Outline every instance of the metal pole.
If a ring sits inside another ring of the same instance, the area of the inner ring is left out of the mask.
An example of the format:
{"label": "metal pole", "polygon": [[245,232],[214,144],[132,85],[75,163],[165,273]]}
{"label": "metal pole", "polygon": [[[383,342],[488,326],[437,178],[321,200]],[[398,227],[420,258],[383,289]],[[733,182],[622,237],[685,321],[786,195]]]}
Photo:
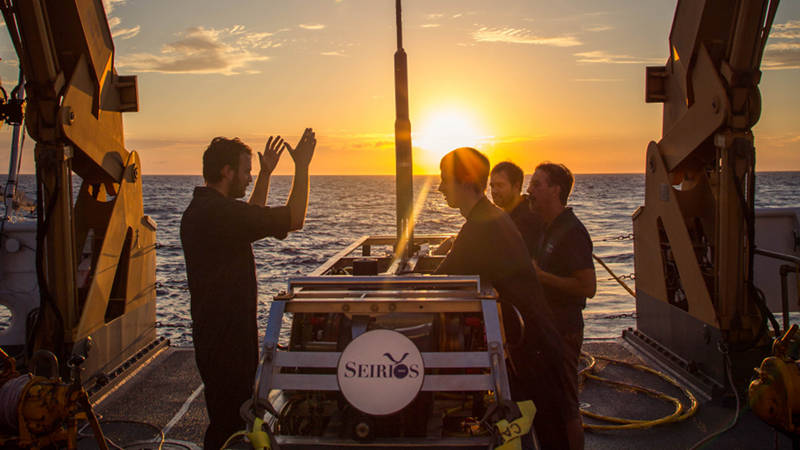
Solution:
{"label": "metal pole", "polygon": [[411,218],[413,202],[412,147],[409,114],[408,95],[407,57],[402,45],[402,29],[401,0],[396,0],[397,42],[397,50],[394,56],[395,68],[395,89],[396,111],[395,131],[396,153],[396,204],[397,226],[397,247],[394,252],[403,259],[410,257],[413,252],[413,224]]}
{"label": "metal pole", "polygon": [[[13,207],[13,202],[15,197],[18,180],[18,174],[20,154],[20,144],[22,123],[12,125],[13,129],[9,163],[8,177],[4,191],[5,196],[4,200],[5,204],[5,216],[8,217]],[[24,80],[22,70],[19,71],[19,79],[17,87],[12,91],[13,95],[11,100],[18,100],[24,98]]]}

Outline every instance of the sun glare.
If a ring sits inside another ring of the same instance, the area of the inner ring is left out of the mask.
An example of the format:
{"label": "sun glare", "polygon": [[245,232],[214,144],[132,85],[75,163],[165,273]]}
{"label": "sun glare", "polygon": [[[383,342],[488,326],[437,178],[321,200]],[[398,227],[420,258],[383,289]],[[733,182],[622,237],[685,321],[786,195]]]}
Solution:
{"label": "sun glare", "polygon": [[441,109],[421,118],[417,131],[413,131],[413,142],[414,146],[424,150],[428,165],[438,166],[439,159],[448,152],[456,148],[465,146],[478,147],[481,142],[485,138],[485,134],[476,121],[468,112],[453,108],[448,109]]}

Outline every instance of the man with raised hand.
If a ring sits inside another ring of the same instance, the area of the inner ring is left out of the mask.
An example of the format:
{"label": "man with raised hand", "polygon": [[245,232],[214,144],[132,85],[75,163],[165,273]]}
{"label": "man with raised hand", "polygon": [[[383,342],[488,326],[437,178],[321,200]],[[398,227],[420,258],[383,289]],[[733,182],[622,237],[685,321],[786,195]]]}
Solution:
{"label": "man with raised hand", "polygon": [[511,216],[522,236],[529,251],[529,255],[532,257],[542,231],[541,221],[534,214],[531,210],[528,202],[527,195],[522,194],[522,189],[524,174],[521,168],[512,162],[506,161],[496,164],[490,173],[489,186],[493,202]]}
{"label": "man with raised hand", "polygon": [[[242,428],[239,408],[251,395],[258,362],[257,301],[257,285],[254,260],[251,243],[269,236],[284,239],[288,232],[301,229],[305,219],[309,190],[309,167],[316,144],[314,132],[308,127],[294,149],[280,137],[268,139],[264,152],[258,154],[260,169],[251,197],[247,203],[240,200],[251,180],[252,149],[238,139],[214,138],[203,154],[203,176],[206,184],[195,188],[193,197],[182,218],[180,231],[191,298],[192,332],[197,366],[204,384],[206,404],[210,422],[204,437],[204,449],[219,449],[230,435]],[[295,172],[291,191],[285,206],[266,207],[270,177],[284,149],[288,150],[295,164]]]}
{"label": "man with raised hand", "polygon": [[552,322],[552,318],[538,282],[531,260],[522,237],[510,217],[490,202],[484,195],[489,173],[489,160],[474,148],[459,148],[445,155],[440,163],[441,179],[439,189],[450,207],[459,209],[466,220],[453,243],[452,248],[436,272],[442,274],[480,275],[482,282],[489,282],[498,292],[504,311],[509,312],[504,304],[511,304],[519,310],[525,323],[523,335],[510,319],[504,322],[508,342],[518,345],[509,345],[511,390],[514,400],[533,400],[537,409],[533,427],[543,449],[583,448],[583,434],[577,399],[577,391],[571,382],[563,364],[563,350],[561,340]]}
{"label": "man with raised hand", "polygon": [[527,191],[531,208],[543,222],[545,228],[534,255],[534,266],[551,310],[554,315],[556,327],[562,337],[566,353],[565,362],[576,388],[578,384],[578,369],[584,326],[582,311],[586,304],[586,299],[594,297],[596,290],[596,276],[592,257],[593,245],[587,230],[567,204],[575,180],[570,170],[565,165],[546,162],[536,167]]}

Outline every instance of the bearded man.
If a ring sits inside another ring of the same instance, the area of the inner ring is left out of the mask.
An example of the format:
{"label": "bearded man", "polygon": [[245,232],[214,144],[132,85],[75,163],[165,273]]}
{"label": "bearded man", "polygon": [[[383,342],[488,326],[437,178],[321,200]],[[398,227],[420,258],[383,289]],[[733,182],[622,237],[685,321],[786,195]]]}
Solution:
{"label": "bearded man", "polygon": [[[180,232],[191,299],[192,331],[196,363],[205,386],[204,393],[210,422],[204,437],[204,449],[219,449],[231,434],[241,429],[243,422],[239,414],[241,404],[251,397],[258,361],[257,304],[257,286],[254,260],[251,243],[269,236],[284,239],[288,232],[301,229],[305,220],[309,190],[309,167],[316,143],[313,131],[308,128],[294,149],[280,138],[269,137],[263,154],[259,153],[260,171],[248,203],[239,200],[252,180],[251,173],[252,150],[238,139],[214,138],[203,154],[203,174],[205,186],[196,187],[191,202],[182,216]],[[288,150],[295,164],[295,172],[291,192],[285,205],[271,208],[266,206],[270,177],[284,149]]]}

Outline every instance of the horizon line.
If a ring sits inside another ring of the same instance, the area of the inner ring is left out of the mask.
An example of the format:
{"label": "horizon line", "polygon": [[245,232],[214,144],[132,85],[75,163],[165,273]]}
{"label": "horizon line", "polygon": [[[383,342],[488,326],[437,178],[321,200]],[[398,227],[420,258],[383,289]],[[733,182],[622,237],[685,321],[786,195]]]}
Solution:
{"label": "horizon line", "polygon": [[[395,173],[380,173],[358,174],[324,173],[316,173],[309,176],[370,176],[395,176]],[[571,172],[575,175],[645,175],[644,171],[640,172]],[[141,175],[146,176],[195,176],[202,177],[202,173],[193,174],[183,173],[150,173]],[[800,169],[794,169],[792,170],[770,170],[756,171],[756,173],[787,173],[800,172]],[[437,176],[441,174],[437,173],[414,173],[413,176]],[[271,176],[294,176],[290,173],[274,174]],[[35,175],[35,173],[19,173],[19,175]],[[8,173],[0,173],[0,176],[8,177]],[[525,176],[530,175],[526,173]]]}

